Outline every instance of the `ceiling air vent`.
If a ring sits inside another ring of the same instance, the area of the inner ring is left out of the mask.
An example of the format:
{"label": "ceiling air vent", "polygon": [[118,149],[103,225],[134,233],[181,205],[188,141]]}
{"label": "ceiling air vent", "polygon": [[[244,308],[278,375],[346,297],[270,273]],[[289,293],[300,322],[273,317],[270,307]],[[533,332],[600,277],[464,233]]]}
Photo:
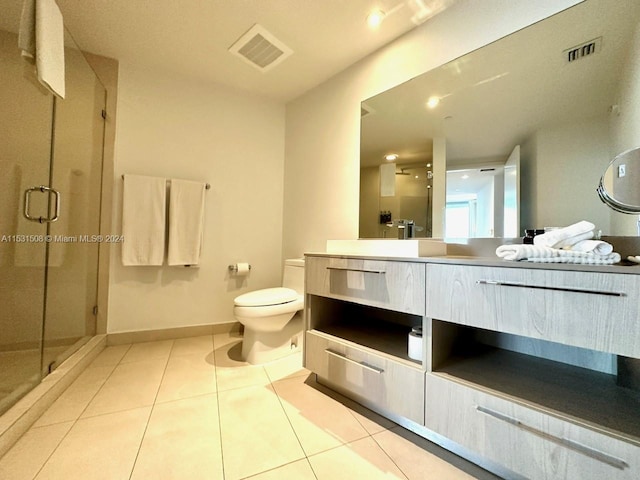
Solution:
{"label": "ceiling air vent", "polygon": [[256,23],[252,28],[239,38],[229,49],[230,52],[238,56],[251,65],[264,73],[276,66],[293,53],[293,51],[276,38],[263,27]]}
{"label": "ceiling air vent", "polygon": [[570,63],[580,59],[591,55],[596,53],[600,51],[602,40],[602,36],[571,48],[564,51],[563,53],[567,62]]}

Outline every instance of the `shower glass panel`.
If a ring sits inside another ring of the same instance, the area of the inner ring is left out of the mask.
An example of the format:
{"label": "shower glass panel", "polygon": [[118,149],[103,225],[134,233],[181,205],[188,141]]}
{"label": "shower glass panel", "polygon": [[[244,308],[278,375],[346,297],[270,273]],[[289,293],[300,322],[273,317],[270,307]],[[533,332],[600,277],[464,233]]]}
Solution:
{"label": "shower glass panel", "polygon": [[95,334],[95,317],[93,309],[96,304],[101,192],[104,121],[102,117],[106,99],[106,91],[69,33],[65,34],[65,47],[66,96],[64,100],[56,98],[53,131],[51,186],[61,193],[60,220],[49,224],[49,234],[53,240],[49,243],[44,331],[43,369],[45,374],[61,362]]}
{"label": "shower glass panel", "polygon": [[[17,44],[21,2],[9,3],[0,18],[0,416],[41,381],[43,377],[95,333],[96,324],[93,309],[96,304],[101,191],[105,90],[67,31],[65,42],[66,99],[56,99],[39,84],[34,74],[34,68],[22,59]],[[56,196],[38,187],[54,188],[60,192],[60,215],[57,221],[51,223],[30,221],[24,216],[51,218],[55,210]],[[30,190],[28,208],[25,201],[25,191]]]}
{"label": "shower glass panel", "polygon": [[[0,25],[0,413],[2,413],[40,381],[45,289],[46,241],[47,224],[28,221],[23,215],[24,192],[27,188],[49,184],[53,101],[52,95],[43,91],[33,76],[25,74],[27,68],[17,47],[18,18],[12,19],[5,17]],[[49,195],[35,190],[30,196],[30,210],[33,215],[46,215]]]}

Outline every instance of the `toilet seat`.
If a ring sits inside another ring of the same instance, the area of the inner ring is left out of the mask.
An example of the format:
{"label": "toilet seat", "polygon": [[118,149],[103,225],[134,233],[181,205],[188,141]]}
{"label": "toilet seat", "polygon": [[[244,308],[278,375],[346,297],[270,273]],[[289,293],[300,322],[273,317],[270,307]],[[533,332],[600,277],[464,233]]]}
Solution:
{"label": "toilet seat", "polygon": [[[236,318],[251,319],[258,319],[287,314],[292,314],[304,308],[304,297],[292,289],[283,287],[275,287],[254,291],[238,296],[234,301],[234,314]],[[280,329],[284,325],[273,325],[274,330]],[[289,321],[290,317],[285,321]]]}
{"label": "toilet seat", "polygon": [[258,290],[246,293],[235,298],[234,302],[237,307],[260,307],[280,305],[290,303],[298,299],[299,295],[295,290],[283,287],[277,287]]}

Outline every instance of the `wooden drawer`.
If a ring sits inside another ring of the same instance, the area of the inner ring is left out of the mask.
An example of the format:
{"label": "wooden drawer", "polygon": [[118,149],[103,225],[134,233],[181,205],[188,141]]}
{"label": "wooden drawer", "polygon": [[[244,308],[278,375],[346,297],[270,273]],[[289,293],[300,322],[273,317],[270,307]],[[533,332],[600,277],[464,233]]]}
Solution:
{"label": "wooden drawer", "polygon": [[586,348],[633,357],[640,358],[640,275],[516,268],[484,267],[460,265],[428,264],[427,269],[426,290],[430,293],[425,315],[436,319]]}
{"label": "wooden drawer", "polygon": [[424,426],[424,371],[420,368],[394,361],[388,358],[354,347],[320,332],[307,331],[305,338],[305,367],[335,385],[345,394],[366,405],[371,404],[385,411],[399,415]]}
{"label": "wooden drawer", "polygon": [[324,296],[422,316],[425,310],[425,263],[369,260],[354,258],[322,257],[313,257],[307,256],[305,264],[306,282],[306,292],[310,294]]}
{"label": "wooden drawer", "polygon": [[426,399],[426,427],[444,436],[519,475],[533,479],[574,479],[578,480],[599,479],[640,479],[640,447],[524,406],[434,374],[427,374]]}

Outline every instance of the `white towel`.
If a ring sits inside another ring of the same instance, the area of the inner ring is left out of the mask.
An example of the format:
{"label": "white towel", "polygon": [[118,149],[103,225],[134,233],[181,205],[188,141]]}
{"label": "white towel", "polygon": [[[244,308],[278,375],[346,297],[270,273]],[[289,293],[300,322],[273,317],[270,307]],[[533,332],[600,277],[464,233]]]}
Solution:
{"label": "white towel", "polygon": [[22,56],[31,63],[35,61],[37,77],[40,83],[52,93],[61,98],[65,98],[64,28],[62,15],[54,0],[25,0],[23,5],[19,35],[19,47],[22,51]]}
{"label": "white towel", "polygon": [[169,215],[169,232],[168,265],[187,265],[194,266],[199,264],[203,240],[204,207],[205,203],[205,184],[201,182],[196,182],[184,180],[171,179]]}
{"label": "white towel", "polygon": [[593,231],[595,227],[593,223],[586,221],[581,221],[566,227],[550,231],[543,234],[535,236],[533,240],[534,245],[544,246],[554,248],[560,248],[573,245],[583,240],[591,239],[594,235]]}
{"label": "white towel", "polygon": [[592,252],[596,254],[603,255],[607,255],[613,252],[613,246],[606,242],[599,240],[583,240],[569,247],[564,247],[563,249],[569,250],[577,252]]}
{"label": "white towel", "polygon": [[131,175],[125,175],[124,180],[122,230],[124,240],[122,246],[122,262],[124,266],[162,265],[164,260],[166,213],[166,178]]}
{"label": "white towel", "polygon": [[525,244],[515,244],[511,245],[505,245],[499,246],[496,250],[496,255],[501,258],[513,261],[524,260],[535,257],[550,257],[554,255],[554,249],[548,247]]}
{"label": "white towel", "polygon": [[562,263],[583,264],[606,265],[614,264],[620,262],[621,256],[617,253],[613,252],[606,255],[602,255],[591,252],[580,252],[568,250],[555,249],[542,246],[522,244],[516,244],[514,245],[505,245],[499,246],[496,250],[496,255],[504,260],[517,261],[526,261],[538,263]]}
{"label": "white towel", "polygon": [[576,256],[562,255],[556,257],[542,258],[531,258],[526,261],[534,263],[561,263],[576,264],[599,265],[612,265],[621,262],[621,257],[618,253],[614,252],[608,255],[597,255],[589,253],[574,252]]}

